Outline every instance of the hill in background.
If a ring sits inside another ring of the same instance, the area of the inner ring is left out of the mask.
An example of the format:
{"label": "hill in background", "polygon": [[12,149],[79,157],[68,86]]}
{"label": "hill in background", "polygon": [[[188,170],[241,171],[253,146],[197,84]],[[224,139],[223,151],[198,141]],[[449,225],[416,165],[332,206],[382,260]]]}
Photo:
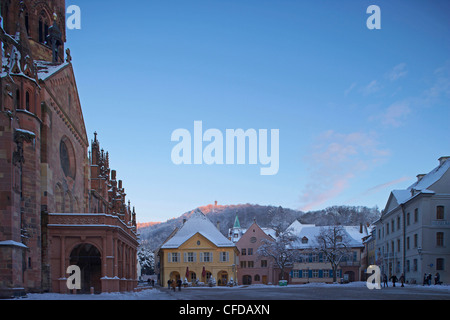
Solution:
{"label": "hill in background", "polygon": [[[358,206],[335,206],[323,210],[304,212],[286,208],[270,206],[264,206],[248,204],[243,204],[239,205],[210,205],[198,208],[215,224],[219,223],[219,229],[226,237],[229,230],[233,225],[237,214],[242,228],[250,227],[254,220],[262,227],[271,227],[275,226],[283,228],[288,227],[293,221],[298,220],[304,224],[314,224],[321,226],[340,224],[349,226],[372,223],[378,219],[381,214],[377,208],[370,208]],[[184,219],[189,219],[194,209],[178,217],[162,223],[143,223],[138,225],[138,230],[141,235],[141,241],[145,241],[151,250],[154,250],[161,245],[174,230],[182,225]]]}

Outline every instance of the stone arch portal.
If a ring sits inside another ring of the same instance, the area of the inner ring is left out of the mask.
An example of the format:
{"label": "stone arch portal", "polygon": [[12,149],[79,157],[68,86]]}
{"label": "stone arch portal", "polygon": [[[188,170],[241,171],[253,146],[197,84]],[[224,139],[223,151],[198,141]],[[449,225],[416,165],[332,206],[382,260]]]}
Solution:
{"label": "stone arch portal", "polygon": [[89,244],[80,244],[73,249],[70,255],[70,265],[75,265],[79,267],[81,271],[81,293],[89,293],[93,287],[95,293],[101,293],[102,290],[101,285],[101,254],[99,250],[93,245]]}

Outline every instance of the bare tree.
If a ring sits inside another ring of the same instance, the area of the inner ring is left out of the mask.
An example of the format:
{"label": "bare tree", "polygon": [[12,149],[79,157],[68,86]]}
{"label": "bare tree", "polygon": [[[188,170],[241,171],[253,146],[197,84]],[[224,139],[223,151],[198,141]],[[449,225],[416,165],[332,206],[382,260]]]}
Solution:
{"label": "bare tree", "polygon": [[346,231],[342,226],[337,225],[335,226],[325,227],[321,228],[321,230],[319,234],[316,238],[317,245],[310,250],[316,254],[321,254],[326,261],[330,263],[333,271],[333,282],[336,283],[337,281],[337,271],[342,260],[349,256],[351,251],[350,241],[351,241]]}
{"label": "bare tree", "polygon": [[285,273],[285,269],[290,266],[294,263],[298,256],[298,250],[292,250],[292,243],[296,241],[297,237],[289,230],[286,230],[278,235],[275,240],[271,240],[263,239],[262,242],[263,244],[257,249],[257,254],[263,257],[269,257],[273,259],[277,266],[280,270],[281,274],[281,280],[285,280],[284,277]]}

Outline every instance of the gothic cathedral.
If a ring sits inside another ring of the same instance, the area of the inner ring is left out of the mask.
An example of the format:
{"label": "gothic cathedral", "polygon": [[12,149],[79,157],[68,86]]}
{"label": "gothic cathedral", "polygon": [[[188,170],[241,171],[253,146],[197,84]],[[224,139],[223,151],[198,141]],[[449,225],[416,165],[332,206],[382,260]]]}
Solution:
{"label": "gothic cathedral", "polygon": [[116,172],[109,167],[109,154],[101,149],[97,136],[89,143],[77,89],[70,50],[66,49],[65,0],[1,0],[1,24],[0,33],[2,60],[0,83],[1,92],[0,103],[0,298],[45,292],[68,293],[67,270],[70,266],[78,266],[81,271],[81,292],[105,292],[132,291],[136,286],[137,248],[138,244],[135,211],[127,200],[122,181],[117,181]]}

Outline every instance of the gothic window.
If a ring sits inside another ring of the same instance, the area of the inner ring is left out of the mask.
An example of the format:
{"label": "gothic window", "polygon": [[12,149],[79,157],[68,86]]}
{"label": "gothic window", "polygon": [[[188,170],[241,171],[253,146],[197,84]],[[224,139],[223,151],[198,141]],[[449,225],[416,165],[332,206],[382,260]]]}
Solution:
{"label": "gothic window", "polygon": [[30,33],[29,24],[29,15],[27,9],[25,12],[25,25],[27,33],[28,37]]}
{"label": "gothic window", "polygon": [[72,146],[69,140],[65,137],[61,140],[60,145],[60,159],[61,167],[66,177],[71,177],[69,178],[75,179],[76,168],[75,163],[75,154]]}
{"label": "gothic window", "polygon": [[20,91],[18,88],[16,91],[16,109],[20,109]]}
{"label": "gothic window", "polygon": [[25,98],[26,102],[25,100],[26,106],[26,110],[29,111],[30,111],[30,94],[27,90],[26,95],[26,100]]}
{"label": "gothic window", "polygon": [[42,12],[40,17],[39,20],[39,42],[43,44],[46,44],[48,33],[49,35],[49,24],[46,18],[46,16],[45,12]]}

